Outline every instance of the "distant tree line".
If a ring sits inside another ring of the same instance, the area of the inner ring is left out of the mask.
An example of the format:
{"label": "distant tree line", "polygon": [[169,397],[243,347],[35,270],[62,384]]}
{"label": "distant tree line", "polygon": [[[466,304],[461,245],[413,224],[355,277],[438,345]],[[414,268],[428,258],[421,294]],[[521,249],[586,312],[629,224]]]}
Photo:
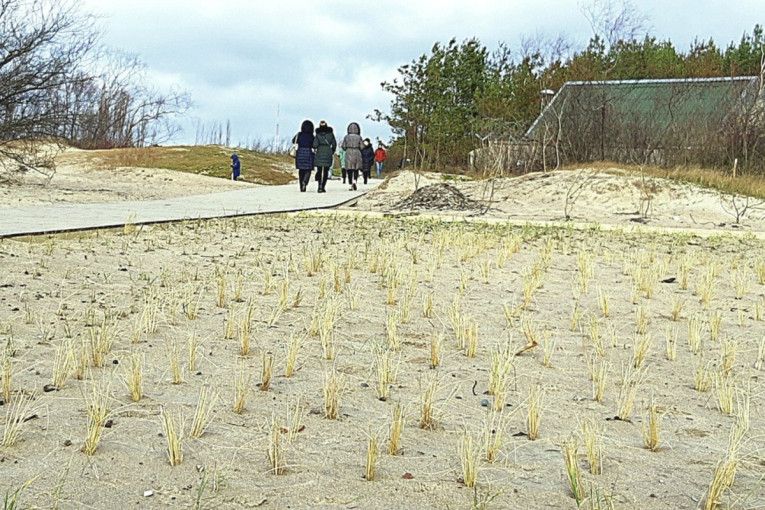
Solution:
{"label": "distant tree line", "polygon": [[669,41],[642,34],[643,19],[629,1],[601,0],[583,9],[595,33],[584,50],[572,51],[565,38],[549,39],[540,36],[523,40],[519,51],[513,52],[503,43],[491,52],[477,39],[434,44],[429,52],[398,68],[398,78],[381,84],[392,96],[389,112],[375,111],[372,119],[389,123],[396,138],[394,149],[398,152],[405,152],[415,165],[429,167],[465,166],[470,150],[482,145],[489,138],[509,140],[520,139],[540,113],[545,91],[557,91],[566,81],[619,80],[717,77],[760,75],[762,70],[765,41],[762,26],[756,25],[751,34],[745,33],[738,43],[721,48],[712,39],[695,41],[687,51],[680,51]]}
{"label": "distant tree line", "polygon": [[167,140],[177,128],[172,119],[174,114],[184,112],[189,106],[189,96],[179,91],[159,92],[145,84],[145,67],[137,58],[106,50],[100,44],[94,16],[80,10],[77,0],[0,0],[0,172],[46,168],[50,161],[40,157],[39,144],[43,142],[48,145],[61,141],[83,148],[139,147]]}

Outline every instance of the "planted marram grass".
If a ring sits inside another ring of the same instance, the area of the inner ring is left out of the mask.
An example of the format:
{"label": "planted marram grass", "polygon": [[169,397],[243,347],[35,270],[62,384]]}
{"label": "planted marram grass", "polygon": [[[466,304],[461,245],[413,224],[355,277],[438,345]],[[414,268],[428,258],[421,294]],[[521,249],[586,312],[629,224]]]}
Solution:
{"label": "planted marram grass", "polygon": [[[144,480],[175,486],[171,478],[192,470],[191,489],[172,492],[180,506],[225,506],[227,500],[249,505],[253,477],[286,472],[291,490],[267,490],[270,504],[281,507],[352,505],[360,506],[463,507],[490,501],[489,508],[545,505],[564,508],[579,500],[581,508],[611,508],[620,501],[639,502],[644,508],[664,508],[690,501],[717,506],[763,506],[758,460],[765,447],[761,436],[765,323],[755,260],[765,260],[765,244],[755,238],[605,231],[592,227],[512,226],[480,220],[445,222],[420,216],[376,218],[336,211],[331,214],[302,214],[142,226],[125,238],[107,231],[57,237],[53,251],[34,241],[1,240],[0,300],[19,311],[0,314],[0,412],[8,437],[2,455],[19,460],[7,474],[9,488],[40,476],[24,493],[37,507],[54,507],[54,491],[75,506],[103,507],[102,493],[126,502],[148,488]],[[88,445],[89,459],[76,450],[85,468],[71,469],[67,440]],[[544,488],[518,482],[519,465],[530,480],[560,475]],[[668,484],[656,485],[656,472],[667,472]],[[719,423],[732,430],[734,448]],[[562,454],[549,456],[550,446],[558,444]],[[34,395],[33,409],[18,411]],[[667,410],[650,405],[652,394]],[[439,490],[407,491],[411,485]],[[575,429],[576,442],[562,441]],[[267,487],[282,479],[266,476]]]}

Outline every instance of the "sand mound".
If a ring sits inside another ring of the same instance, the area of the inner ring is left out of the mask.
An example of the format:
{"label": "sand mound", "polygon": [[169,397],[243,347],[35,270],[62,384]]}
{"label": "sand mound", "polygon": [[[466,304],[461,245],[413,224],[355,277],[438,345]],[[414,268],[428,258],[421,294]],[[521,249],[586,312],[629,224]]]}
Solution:
{"label": "sand mound", "polygon": [[441,210],[454,210],[461,211],[479,209],[479,203],[468,198],[458,189],[454,186],[444,183],[438,183],[429,185],[418,189],[405,199],[397,203],[394,207],[398,209]]}

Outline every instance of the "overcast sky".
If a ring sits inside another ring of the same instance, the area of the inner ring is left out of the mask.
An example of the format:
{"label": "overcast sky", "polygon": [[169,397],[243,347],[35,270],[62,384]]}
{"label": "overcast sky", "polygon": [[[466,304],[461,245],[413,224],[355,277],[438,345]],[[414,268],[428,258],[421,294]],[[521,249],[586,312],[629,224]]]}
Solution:
{"label": "overcast sky", "polygon": [[[293,136],[303,119],[325,120],[343,135],[349,122],[359,121],[364,137],[389,139],[388,127],[365,119],[376,108],[387,111],[391,98],[381,90],[380,82],[393,80],[398,67],[429,51],[434,43],[477,37],[491,52],[501,40],[516,51],[522,38],[540,34],[550,37],[564,36],[578,49],[584,47],[593,33],[578,0],[395,0],[369,3],[346,0],[82,0],[85,10],[100,15],[106,45],[137,55],[148,65],[150,79],[160,87],[178,86],[191,94],[194,105],[184,131],[174,143],[193,143],[195,133],[193,122],[232,124],[232,144],[245,144],[254,140],[273,141],[276,129],[278,107],[281,138]],[[647,18],[650,35],[671,40],[679,50],[686,51],[695,37],[706,40],[711,37],[723,48],[759,23],[765,25],[765,0],[637,0],[633,2]]]}

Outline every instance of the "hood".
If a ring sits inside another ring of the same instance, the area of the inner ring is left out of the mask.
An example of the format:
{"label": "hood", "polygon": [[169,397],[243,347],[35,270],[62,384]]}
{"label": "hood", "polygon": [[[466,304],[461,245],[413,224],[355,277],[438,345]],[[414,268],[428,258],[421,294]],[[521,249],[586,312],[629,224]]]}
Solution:
{"label": "hood", "polygon": [[230,156],[232,157],[231,158],[235,163],[239,161],[239,159],[237,155],[235,154]]}
{"label": "hood", "polygon": [[351,122],[348,126],[347,131],[348,134],[351,134],[360,135],[360,129],[359,124],[355,122]]}
{"label": "hood", "polygon": [[304,120],[301,126],[301,133],[312,134],[313,134],[314,129],[314,125],[312,121],[308,120]]}
{"label": "hood", "polygon": [[319,126],[316,130],[316,134],[329,133],[333,133],[333,128],[327,125],[328,126]]}

